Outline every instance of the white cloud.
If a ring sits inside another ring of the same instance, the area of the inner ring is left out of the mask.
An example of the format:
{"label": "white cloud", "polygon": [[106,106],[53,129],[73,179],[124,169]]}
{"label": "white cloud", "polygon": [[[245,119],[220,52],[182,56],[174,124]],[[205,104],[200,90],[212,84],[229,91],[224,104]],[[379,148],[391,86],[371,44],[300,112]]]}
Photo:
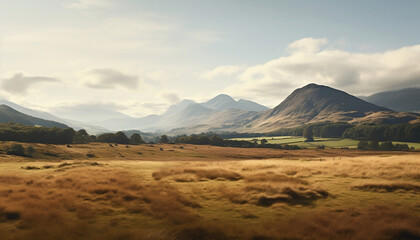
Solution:
{"label": "white cloud", "polygon": [[392,90],[408,87],[420,87],[420,45],[413,46],[377,53],[355,53],[339,50],[331,50],[327,49],[321,50],[320,46],[326,43],[326,39],[313,39],[308,38],[293,42],[288,48],[293,50],[290,56],[281,57],[262,64],[250,67],[236,75],[237,82],[227,87],[224,91],[237,96],[268,101],[274,104],[278,104],[285,97],[295,89],[310,83],[324,84],[344,90],[356,95],[366,95],[381,91]]}
{"label": "white cloud", "polygon": [[113,69],[106,68],[102,69],[93,69],[85,72],[85,76],[83,81],[82,81],[84,85],[91,88],[102,89],[112,89],[118,86],[123,87],[127,89],[137,89],[139,84],[138,76],[125,74]]}
{"label": "white cloud", "polygon": [[68,8],[78,9],[82,9],[83,10],[95,7],[110,7],[114,5],[110,1],[104,0],[75,0],[77,1],[73,1],[65,3],[64,6]]}
{"label": "white cloud", "polygon": [[223,78],[234,76],[246,69],[247,68],[243,66],[231,65],[225,65],[223,66],[219,66],[215,68],[212,70],[205,72],[200,75],[201,78],[209,80],[223,80]]}
{"label": "white cloud", "polygon": [[22,95],[27,93],[27,92],[30,87],[37,86],[42,83],[47,82],[59,82],[59,80],[55,78],[42,76],[29,76],[23,73],[14,73],[14,75],[9,78],[3,78],[2,80],[1,87],[6,91],[12,94],[18,94]]}
{"label": "white cloud", "polygon": [[324,39],[304,38],[297,40],[288,45],[287,50],[287,51],[292,53],[297,52],[307,52],[311,53],[318,52],[322,46],[326,44],[328,40]]}

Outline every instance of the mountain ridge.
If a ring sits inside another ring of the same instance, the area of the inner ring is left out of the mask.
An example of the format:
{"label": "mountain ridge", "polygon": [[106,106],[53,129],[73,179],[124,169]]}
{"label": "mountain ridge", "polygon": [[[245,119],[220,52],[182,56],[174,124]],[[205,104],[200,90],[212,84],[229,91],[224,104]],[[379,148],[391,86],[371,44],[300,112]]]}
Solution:
{"label": "mountain ridge", "polygon": [[377,105],[386,107],[396,111],[405,112],[420,112],[420,88],[407,88],[403,89],[390,91],[379,92],[368,96],[361,96],[360,98],[364,100],[372,103]]}

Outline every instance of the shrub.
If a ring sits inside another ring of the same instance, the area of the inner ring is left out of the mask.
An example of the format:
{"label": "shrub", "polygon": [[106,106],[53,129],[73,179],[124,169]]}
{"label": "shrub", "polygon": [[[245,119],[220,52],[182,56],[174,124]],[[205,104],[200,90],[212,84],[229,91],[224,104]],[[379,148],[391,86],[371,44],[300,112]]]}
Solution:
{"label": "shrub", "polygon": [[379,149],[379,145],[378,141],[370,141],[369,144],[369,149],[372,150],[377,150]]}
{"label": "shrub", "polygon": [[380,148],[380,150],[387,151],[392,151],[394,147],[392,143],[393,142],[388,141],[386,142],[381,143]]}
{"label": "shrub", "polygon": [[366,141],[360,141],[357,146],[357,149],[361,150],[365,150],[369,149],[369,143]]}
{"label": "shrub", "polygon": [[25,156],[25,151],[24,147],[20,144],[12,144],[11,147],[8,148],[6,152],[8,153],[6,154],[20,156]]}
{"label": "shrub", "polygon": [[27,156],[31,156],[35,153],[35,149],[31,146],[28,146],[26,149],[26,154]]}

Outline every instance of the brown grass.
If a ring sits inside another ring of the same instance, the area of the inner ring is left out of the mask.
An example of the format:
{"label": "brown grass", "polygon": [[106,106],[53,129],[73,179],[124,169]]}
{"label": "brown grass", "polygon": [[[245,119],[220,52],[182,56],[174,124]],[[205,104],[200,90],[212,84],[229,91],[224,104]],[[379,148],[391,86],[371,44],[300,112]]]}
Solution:
{"label": "brown grass", "polygon": [[163,169],[153,172],[152,177],[156,180],[160,180],[166,177],[173,176],[176,181],[181,182],[189,182],[196,181],[202,179],[216,180],[214,179],[225,180],[236,181],[243,178],[241,175],[233,171],[217,168],[183,168],[179,167],[177,168],[171,168]]}
{"label": "brown grass", "polygon": [[[89,229],[95,229],[96,225],[92,223],[123,214],[135,215],[139,214],[175,223],[187,223],[197,220],[197,215],[193,210],[202,207],[197,202],[185,196],[174,186],[166,182],[152,183],[143,183],[139,180],[135,180],[131,175],[126,172],[104,169],[87,168],[70,170],[57,176],[45,174],[34,177],[0,176],[0,222],[8,222],[17,226],[21,231],[22,236],[27,233],[45,235],[44,239],[57,239],[55,233],[66,234],[69,239],[74,239],[82,232],[84,236],[91,234],[83,229],[76,230],[72,228],[85,227]],[[113,227],[110,231],[117,231]]]}
{"label": "brown grass", "polygon": [[420,183],[410,182],[395,181],[397,182],[389,181],[368,181],[370,182],[366,182],[355,184],[351,187],[354,189],[357,189],[371,191],[381,191],[392,192],[401,190],[403,191],[407,191],[420,192]]}
{"label": "brown grass", "polygon": [[[382,240],[401,239],[419,239],[420,204],[418,200],[420,173],[420,159],[418,153],[404,153],[392,152],[373,156],[365,155],[354,157],[359,152],[348,150],[339,158],[333,156],[341,155],[339,150],[313,150],[291,151],[265,149],[242,149],[184,145],[182,149],[175,145],[133,146],[129,148],[101,144],[73,145],[71,149],[64,146],[36,144],[36,156],[31,158],[11,157],[0,153],[0,239],[64,239],[122,239],[145,240],[216,239],[341,239],[345,240],[364,239]],[[87,152],[96,155],[93,162],[86,157]],[[50,152],[58,156],[45,158],[45,152]],[[305,161],[315,157],[324,161]]]}
{"label": "brown grass", "polygon": [[280,175],[268,172],[270,173],[262,173],[246,176],[244,180],[244,186],[241,188],[229,188],[225,186],[218,187],[219,192],[221,192],[223,196],[228,198],[231,202],[240,204],[249,203],[267,207],[279,202],[293,205],[297,204],[306,205],[313,204],[314,201],[321,198],[325,198],[329,196],[328,192],[324,190],[311,187],[307,181],[295,177],[291,177],[284,175]]}
{"label": "brown grass", "polygon": [[266,224],[263,231],[260,232],[260,236],[266,239],[336,239],[344,240],[359,239],[397,240],[404,239],[410,240],[420,239],[420,217],[408,211],[387,206],[374,206],[366,209],[356,208],[351,208],[328,210],[318,210],[306,212],[304,216],[300,215],[295,216],[287,220],[281,219],[275,220]]}

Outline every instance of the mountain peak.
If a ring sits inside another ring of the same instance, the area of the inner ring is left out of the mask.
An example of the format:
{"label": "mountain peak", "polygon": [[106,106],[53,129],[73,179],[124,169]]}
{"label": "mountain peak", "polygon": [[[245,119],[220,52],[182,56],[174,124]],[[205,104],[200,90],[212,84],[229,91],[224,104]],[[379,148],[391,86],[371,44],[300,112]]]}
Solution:
{"label": "mountain peak", "polygon": [[214,110],[219,110],[221,111],[229,109],[237,109],[247,111],[263,111],[268,109],[268,108],[257,103],[248,100],[244,100],[242,99],[238,101],[236,101],[230,96],[226,94],[220,94],[210,100],[206,102],[202,103],[203,106]]}
{"label": "mountain peak", "polygon": [[256,126],[272,130],[282,127],[289,127],[307,124],[307,123],[329,121],[333,122],[342,121],[350,121],[355,118],[361,118],[373,112],[388,111],[392,111],[386,108],[377,106],[362,100],[343,91],[326,86],[314,84],[313,83],[297,89],[290,94],[283,102],[273,109],[264,113],[255,123]]}
{"label": "mountain peak", "polygon": [[235,100],[230,96],[226,94],[220,94],[218,95],[207,102],[214,101],[228,101],[233,102],[231,101],[235,102]]}

